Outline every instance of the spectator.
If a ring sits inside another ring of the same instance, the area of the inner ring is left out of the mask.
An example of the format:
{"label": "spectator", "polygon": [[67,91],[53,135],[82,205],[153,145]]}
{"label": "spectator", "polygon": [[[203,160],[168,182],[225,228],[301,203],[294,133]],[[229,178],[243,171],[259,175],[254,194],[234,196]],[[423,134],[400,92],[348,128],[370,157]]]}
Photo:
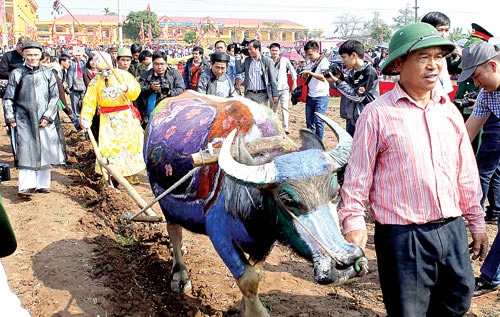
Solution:
{"label": "spectator", "polygon": [[287,70],[290,72],[293,84],[292,85],[292,92],[297,86],[297,75],[294,68],[290,62],[287,57],[280,56],[280,51],[281,47],[279,43],[272,43],[270,46],[271,59],[272,59],[274,63],[275,73],[277,77],[278,100],[277,103],[271,102],[271,107],[274,113],[277,113],[278,110],[278,101],[281,105],[282,124],[286,134],[289,134],[289,115],[288,106],[290,98],[290,89],[288,85],[288,81]]}
{"label": "spectator", "polygon": [[132,59],[132,55],[131,50],[125,47],[121,47],[118,52],[117,55],[117,68],[122,70],[129,71]]}
{"label": "spectator", "polygon": [[109,46],[108,52],[110,55],[112,59],[112,64],[113,68],[115,68],[117,67],[117,63],[118,47],[114,45],[110,47]]}
{"label": "spectator", "polygon": [[308,88],[308,92],[305,109],[306,115],[306,122],[307,128],[314,132],[322,141],[324,132],[324,124],[322,120],[315,116],[315,112],[323,114],[325,113],[329,103],[329,84],[322,74],[324,71],[329,69],[329,63],[327,59],[319,53],[319,45],[315,40],[310,40],[305,44],[304,49],[306,54],[310,61],[306,67],[301,73],[302,78],[307,79],[305,84]]}
{"label": "spectator", "polygon": [[[440,36],[436,29],[427,23],[417,22],[396,30],[390,41],[388,58],[381,72],[386,75],[399,75],[400,79],[393,90],[381,96],[367,106],[359,117],[353,141],[352,153],[347,166],[341,194],[344,205],[339,214],[346,240],[364,248],[367,241],[365,219],[365,203],[369,202],[375,221],[375,247],[380,281],[384,303],[388,316],[463,316],[469,309],[474,288],[474,277],[469,256],[470,251],[473,260],[485,258],[488,245],[480,199],[479,179],[474,156],[462,118],[442,89],[436,88],[444,56],[454,50],[454,44]],[[470,250],[463,217],[467,219],[472,238]]]}
{"label": "spectator", "polygon": [[71,60],[67,75],[68,86],[70,93],[71,104],[74,122],[76,129],[80,131],[79,116],[80,118],[81,105],[83,97],[85,94],[85,84],[83,79],[83,75],[86,69],[85,66],[86,62],[82,58],[81,53],[77,51],[73,55],[73,59]]}
{"label": "spectator", "polygon": [[23,43],[29,40],[24,36],[20,36],[16,45],[16,49],[5,53],[4,54],[0,63],[0,79],[8,79],[11,72],[15,69],[23,65],[24,64],[24,60],[22,48]]}
{"label": "spectator", "polygon": [[[90,82],[82,104],[81,123],[82,129],[89,129],[98,106],[100,106],[99,143],[98,147],[101,155],[107,159],[109,165],[113,167],[119,174],[123,176],[132,184],[139,184],[137,174],[145,169],[145,165],[142,152],[144,135],[136,109],[132,106],[131,101],[136,99],[140,92],[140,86],[136,79],[127,71],[111,68],[112,61],[110,55],[104,52],[100,52],[94,56],[98,76]],[[99,167],[95,169],[98,174],[102,173]]]}
{"label": "spectator", "polygon": [[131,45],[130,50],[132,55],[132,59],[129,71],[133,76],[137,78],[141,76],[137,74],[137,69],[140,64],[139,57],[140,54],[142,50],[142,45],[138,43],[135,43]]}
{"label": "spectator", "polygon": [[337,90],[342,94],[341,99],[340,114],[346,121],[346,131],[352,136],[354,135],[356,122],[359,116],[362,112],[367,104],[371,102],[380,95],[379,91],[378,74],[374,67],[368,62],[364,61],[364,47],[362,43],[356,40],[348,40],[341,45],[339,49],[339,53],[342,57],[342,61],[347,69],[345,76],[345,81],[338,78],[331,73],[327,80],[332,83]]}
{"label": "spectator", "polygon": [[[271,59],[261,55],[261,43],[256,39],[249,41],[248,50],[249,55],[242,64],[242,58],[241,54],[236,54],[236,70],[238,74],[244,73],[245,81],[245,97],[256,102],[269,106],[269,101],[276,103],[278,102],[278,95],[275,71]],[[238,85],[235,89],[238,90]]]}
{"label": "spectator", "polygon": [[144,124],[148,122],[150,114],[159,102],[165,98],[177,96],[185,90],[184,82],[178,71],[174,68],[167,66],[167,54],[161,51],[157,51],[152,55],[153,64],[153,68],[143,73],[139,80],[141,88],[141,94],[139,98],[141,98],[139,105],[145,108],[140,108]]}
{"label": "spectator", "polygon": [[136,67],[136,78],[139,79],[145,71],[146,71],[152,68],[152,53],[147,50],[143,50],[139,55],[139,60],[140,64]]}
{"label": "spectator", "polygon": [[183,72],[184,84],[187,89],[197,90],[198,80],[200,76],[206,69],[210,69],[209,65],[203,60],[203,55],[204,51],[202,47],[197,46],[192,49],[192,57],[187,60],[186,65]]}
{"label": "spectator", "polygon": [[204,71],[198,82],[198,86],[197,91],[204,94],[214,95],[227,98],[234,96],[235,90],[231,80],[226,72],[227,66],[230,60],[230,56],[224,52],[218,52],[211,54],[211,68]]}
{"label": "spectator", "polygon": [[[468,133],[471,140],[473,140],[488,118],[492,116],[500,119],[500,98],[498,92],[500,88],[500,54],[495,50],[494,46],[485,42],[480,42],[472,44],[464,49],[462,57],[462,73],[457,81],[462,82],[469,78],[473,79],[475,85],[482,88],[478,96],[472,113],[466,123]],[[495,239],[486,259],[481,268],[481,274],[476,280],[474,296],[480,296],[496,290],[500,288],[500,237],[498,231]],[[490,171],[498,171],[500,160],[498,153],[498,125],[496,126],[493,138],[487,137],[485,142],[492,141],[491,143],[486,143],[485,147],[495,150],[484,164],[490,166]],[[483,176],[482,182],[483,186],[483,200],[488,191],[485,187],[489,182],[487,178]],[[497,224],[500,232],[500,224],[497,217]]]}
{"label": "spectator", "polygon": [[[51,165],[60,165],[65,163],[65,155],[64,140],[59,138],[60,124],[57,107],[58,95],[56,79],[51,70],[39,66],[42,50],[42,45],[34,41],[25,41],[22,47],[26,64],[12,71],[3,100],[4,111],[6,122],[13,129],[19,173],[18,198],[29,200],[35,192],[50,193],[51,173]],[[36,93],[44,90],[46,94]],[[32,88],[36,86],[37,90]]]}

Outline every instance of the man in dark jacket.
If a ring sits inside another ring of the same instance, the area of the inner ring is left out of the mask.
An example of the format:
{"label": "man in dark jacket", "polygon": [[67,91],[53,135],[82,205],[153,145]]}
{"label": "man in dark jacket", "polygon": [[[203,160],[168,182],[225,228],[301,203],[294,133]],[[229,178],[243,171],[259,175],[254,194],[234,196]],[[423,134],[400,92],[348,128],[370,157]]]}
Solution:
{"label": "man in dark jacket", "polygon": [[194,57],[188,59],[185,66],[183,74],[184,84],[187,90],[188,89],[196,90],[200,76],[205,70],[210,69],[210,67],[203,59],[203,55],[204,51],[202,47],[197,46],[192,49],[192,56]]}
{"label": "man in dark jacket", "polygon": [[356,40],[348,40],[340,46],[339,53],[342,57],[343,62],[347,69],[344,81],[330,74],[327,79],[335,88],[341,92],[341,97],[340,114],[342,118],[346,119],[346,131],[353,136],[355,131],[355,125],[359,116],[367,104],[380,95],[379,91],[378,74],[374,67],[368,62],[364,61],[364,47],[362,43]]}
{"label": "man in dark jacket", "polygon": [[4,54],[0,63],[0,79],[8,79],[11,71],[23,65],[24,63],[24,59],[22,49],[22,44],[28,40],[25,36],[20,36],[17,43],[16,50],[9,51]]}
{"label": "man in dark jacket", "polygon": [[141,93],[138,99],[139,101],[138,107],[141,112],[141,116],[146,124],[149,119],[149,116],[158,103],[165,98],[176,96],[183,92],[185,88],[183,79],[177,69],[167,66],[167,54],[162,51],[155,51],[152,57],[153,63],[153,68],[143,73],[139,80],[141,87]]}

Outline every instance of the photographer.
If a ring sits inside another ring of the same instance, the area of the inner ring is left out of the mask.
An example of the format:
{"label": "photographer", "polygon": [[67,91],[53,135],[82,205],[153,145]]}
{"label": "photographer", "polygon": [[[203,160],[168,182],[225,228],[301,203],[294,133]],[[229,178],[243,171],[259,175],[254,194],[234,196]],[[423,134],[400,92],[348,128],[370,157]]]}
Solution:
{"label": "photographer", "polygon": [[371,102],[380,95],[378,81],[378,74],[374,67],[363,59],[364,55],[364,47],[361,42],[354,40],[348,40],[340,46],[339,53],[342,57],[343,62],[347,69],[345,80],[335,77],[332,71],[332,66],[328,72],[324,74],[325,78],[331,83],[334,88],[338,89],[341,93],[340,114],[342,118],[346,119],[346,130],[352,136],[354,135],[356,122],[359,116],[367,104]]}
{"label": "photographer", "polygon": [[236,59],[236,72],[239,74],[244,73],[246,78],[245,85],[245,97],[258,103],[269,105],[270,99],[274,103],[278,103],[278,92],[275,71],[272,60],[267,57],[261,55],[261,43],[255,39],[248,42],[248,56],[242,64],[242,54],[243,50],[235,49]]}
{"label": "photographer", "polygon": [[[472,77],[475,85],[482,88],[477,98],[471,115],[465,123],[470,140],[473,140],[481,128],[488,121],[500,118],[500,98],[498,92],[500,88],[500,54],[493,45],[482,41],[472,44],[464,49],[462,57],[462,73],[457,82],[463,82]],[[499,186],[498,174],[500,165],[500,154],[498,147],[500,136],[498,121],[491,121],[485,128],[485,137],[482,142],[478,157],[478,166],[483,194],[481,202],[484,204],[485,199],[490,190],[494,191],[492,196],[488,195],[488,199],[497,196],[490,203],[492,208],[498,208]],[[500,237],[498,233],[481,268],[481,275],[476,281],[474,296],[480,296],[495,291],[500,288]],[[500,228],[498,217],[500,210],[490,210],[489,217],[495,216],[497,224]]]}
{"label": "photographer", "polygon": [[147,122],[151,113],[158,103],[165,98],[170,97],[177,96],[185,90],[184,81],[178,70],[167,65],[167,53],[160,51],[155,51],[152,57],[153,63],[153,68],[143,73],[139,80],[141,86],[140,103],[140,109],[143,121]]}

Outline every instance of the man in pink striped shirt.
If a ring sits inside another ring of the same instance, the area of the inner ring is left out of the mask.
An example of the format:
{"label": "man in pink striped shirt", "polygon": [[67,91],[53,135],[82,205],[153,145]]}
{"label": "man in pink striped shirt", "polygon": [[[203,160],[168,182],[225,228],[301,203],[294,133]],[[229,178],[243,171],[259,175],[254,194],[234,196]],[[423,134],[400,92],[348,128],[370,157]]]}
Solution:
{"label": "man in pink striped shirt", "polygon": [[[474,259],[484,260],[488,247],[483,211],[480,204],[481,192],[476,162],[464,124],[459,112],[442,90],[435,89],[442,67],[443,56],[454,50],[454,44],[440,36],[434,27],[425,23],[415,23],[399,29],[391,39],[388,58],[381,69],[384,75],[400,75],[400,80],[393,90],[378,98],[367,106],[358,119],[351,157],[346,172],[342,193],[343,207],[339,214],[347,240],[364,248],[367,241],[365,218],[365,201],[369,202],[376,221],[375,240],[380,282],[388,316],[462,316],[468,311],[474,288],[474,277],[469,257],[469,251]],[[469,250],[463,215],[467,219],[473,241]]]}

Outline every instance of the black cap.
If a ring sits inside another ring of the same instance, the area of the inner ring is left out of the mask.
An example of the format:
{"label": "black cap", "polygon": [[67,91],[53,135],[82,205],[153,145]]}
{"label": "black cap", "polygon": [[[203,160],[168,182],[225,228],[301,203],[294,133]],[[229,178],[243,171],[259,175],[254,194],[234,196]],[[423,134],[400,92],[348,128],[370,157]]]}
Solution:
{"label": "black cap", "polygon": [[483,39],[484,41],[488,41],[490,38],[494,36],[494,35],[489,32],[479,25],[475,23],[473,23],[471,24],[472,30],[471,36],[477,37]]}
{"label": "black cap", "polygon": [[212,63],[217,62],[222,62],[229,63],[230,59],[230,57],[228,54],[220,52],[215,53],[211,54],[210,59]]}
{"label": "black cap", "polygon": [[35,41],[27,41],[23,43],[22,48],[23,52],[26,49],[36,48],[40,50],[41,51],[43,51],[42,45],[39,43]]}

